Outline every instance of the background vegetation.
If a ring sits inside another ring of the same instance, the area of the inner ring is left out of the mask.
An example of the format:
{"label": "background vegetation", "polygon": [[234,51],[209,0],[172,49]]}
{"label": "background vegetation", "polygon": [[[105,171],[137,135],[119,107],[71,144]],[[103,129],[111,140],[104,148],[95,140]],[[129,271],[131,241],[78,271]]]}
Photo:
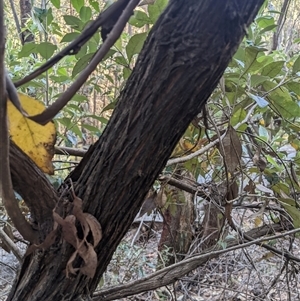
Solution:
{"label": "background vegetation", "polygon": [[[296,0],[265,1],[256,18],[203,111],[191,124],[176,147],[163,172],[155,183],[132,227],[118,248],[99,286],[103,290],[114,285],[119,285],[151,275],[154,271],[199,254],[221,251],[198,267],[170,285],[135,296],[136,300],[300,300],[299,267],[299,238],[295,233],[251,244],[242,249],[225,252],[235,238],[241,242],[263,237],[271,226],[276,233],[300,228],[299,194],[300,157],[299,153],[300,143],[300,4]],[[144,0],[132,16],[124,32],[80,90],[54,119],[57,131],[56,154],[53,160],[55,174],[49,176],[49,180],[58,188],[69,173],[78,163],[85,152],[101,135],[117,102],[119,95],[135,65],[136,59],[150,30],[167,4],[167,0],[157,0],[149,4]],[[40,66],[75,38],[109,3],[94,1],[72,1],[54,0],[31,3],[11,0],[5,2],[6,22],[6,65],[11,79],[16,83]],[[20,87],[20,91],[42,101],[47,106],[54,102],[70,85],[82,70],[87,66],[101,42],[100,31],[73,56],[67,56],[46,72]],[[19,253],[24,252],[24,241],[19,237],[3,207],[1,207],[1,270],[5,273],[0,280],[3,301],[10,287],[9,275],[13,275],[7,265],[16,270],[6,252],[18,253],[7,242],[3,233],[7,233]],[[22,212],[28,215],[28,209],[19,196]],[[224,199],[224,191],[227,187],[227,193]]]}

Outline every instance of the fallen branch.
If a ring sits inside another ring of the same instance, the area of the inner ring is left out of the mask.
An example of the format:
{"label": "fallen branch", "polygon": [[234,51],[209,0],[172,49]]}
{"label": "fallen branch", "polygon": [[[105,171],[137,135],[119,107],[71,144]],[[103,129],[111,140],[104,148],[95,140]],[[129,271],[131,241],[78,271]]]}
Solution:
{"label": "fallen branch", "polygon": [[[150,275],[138,280],[122,285],[115,286],[105,289],[99,291],[94,294],[93,301],[109,300],[113,300],[138,294],[147,291],[156,289],[163,286],[169,285],[193,270],[207,262],[209,260],[217,257],[225,253],[239,249],[248,247],[254,244],[259,244],[265,241],[277,239],[282,237],[300,232],[300,229],[295,229],[281,234],[256,239],[250,242],[244,243],[241,244],[240,240],[236,240],[232,239],[226,242],[228,247],[225,250],[221,245],[217,245],[212,248],[205,250],[205,254],[201,254],[195,255],[180,262],[160,270]],[[268,234],[272,231],[273,232],[283,230],[281,226],[276,224],[271,228],[265,226],[259,229],[255,229],[247,232],[248,235],[254,237],[260,237]],[[299,257],[296,261],[300,262]]]}
{"label": "fallen branch", "polygon": [[0,228],[0,237],[1,239],[9,248],[19,261],[20,263],[22,260],[22,255],[19,250],[15,243],[14,243],[1,227]]}

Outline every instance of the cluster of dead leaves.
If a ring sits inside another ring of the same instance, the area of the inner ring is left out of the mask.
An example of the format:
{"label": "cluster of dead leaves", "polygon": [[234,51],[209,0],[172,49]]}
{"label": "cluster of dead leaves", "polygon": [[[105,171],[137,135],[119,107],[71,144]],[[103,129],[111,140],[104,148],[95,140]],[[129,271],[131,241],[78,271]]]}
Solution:
{"label": "cluster of dead leaves", "polygon": [[[33,245],[29,247],[26,254],[28,255],[39,248],[47,249],[56,241],[58,226],[61,226],[62,232],[62,238],[67,242],[73,246],[75,250],[69,259],[66,266],[66,274],[67,278],[71,274],[75,275],[79,271],[83,274],[93,279],[97,266],[97,255],[94,249],[98,244],[102,238],[102,231],[101,226],[97,219],[92,215],[88,213],[84,213],[82,210],[82,200],[76,196],[73,191],[73,207],[72,214],[68,215],[64,218],[63,218],[53,210],[53,214],[54,224],[53,229],[47,236],[44,242],[39,245]],[[74,268],[73,264],[78,255],[84,261],[80,268]],[[78,232],[75,224],[77,220],[79,222],[83,233],[81,238],[78,237]],[[88,242],[87,237],[91,232],[93,243]]]}

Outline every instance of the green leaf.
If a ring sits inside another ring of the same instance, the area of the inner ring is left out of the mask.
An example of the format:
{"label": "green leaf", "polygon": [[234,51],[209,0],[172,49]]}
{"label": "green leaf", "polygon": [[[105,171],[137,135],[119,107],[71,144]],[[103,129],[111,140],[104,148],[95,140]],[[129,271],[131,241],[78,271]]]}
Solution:
{"label": "green leaf", "polygon": [[101,112],[101,114],[106,111],[109,110],[111,110],[115,108],[116,104],[116,102],[112,102],[105,107],[103,109]]}
{"label": "green leaf", "polygon": [[36,49],[39,54],[45,59],[49,59],[53,54],[57,48],[57,46],[52,44],[53,43],[47,42],[42,42],[36,46]]}
{"label": "green leaf", "polygon": [[146,13],[142,11],[139,10],[138,9],[130,19],[128,23],[133,26],[140,28],[147,24],[152,24],[151,20],[150,19]]}
{"label": "green leaf", "polygon": [[77,38],[78,37],[80,33],[78,32],[70,32],[72,33],[68,33],[64,36],[63,37],[61,41],[60,41],[61,43],[66,42],[70,42]]}
{"label": "green leaf", "polygon": [[78,14],[80,11],[80,10],[84,4],[84,0],[71,0],[71,3],[73,7],[74,7]]}
{"label": "green leaf", "polygon": [[294,228],[300,228],[300,213],[299,209],[296,208],[295,201],[292,199],[279,198],[279,199],[282,203],[284,208],[285,208],[288,213],[292,218],[294,226]]}
{"label": "green leaf", "polygon": [[147,36],[147,32],[143,33],[137,34],[131,37],[126,47],[126,52],[129,63],[134,55],[140,52],[143,46],[145,40]]}
{"label": "green leaf", "polygon": [[245,72],[249,71],[250,68],[255,71],[258,70],[263,65],[256,60],[259,53],[264,50],[260,48],[252,46],[250,46],[245,49],[245,65],[244,70]]}
{"label": "green leaf", "polygon": [[268,106],[269,102],[265,99],[259,96],[251,94],[252,93],[247,93],[249,97],[255,101],[258,105],[259,107],[263,108],[267,106]]}
{"label": "green leaf", "polygon": [[51,2],[55,8],[59,9],[61,4],[60,5],[60,0],[51,0]]}
{"label": "green leaf", "polygon": [[268,26],[263,29],[259,32],[259,35],[261,35],[265,33],[266,32],[270,31],[274,31],[274,29],[278,26],[275,24]]}
{"label": "green leaf", "polygon": [[79,73],[87,66],[94,54],[95,53],[88,53],[79,59],[75,65],[72,72],[72,77],[74,77]]}
{"label": "green leaf", "polygon": [[97,51],[99,44],[96,44],[94,41],[90,40],[89,40],[87,44],[89,52],[91,52],[95,53]]}
{"label": "green leaf", "polygon": [[251,88],[252,86],[253,88],[258,86],[267,80],[268,80],[271,78],[267,76],[256,75],[258,74],[254,74],[252,75],[251,76],[251,81],[250,79],[251,84]]}
{"label": "green leaf", "polygon": [[167,5],[168,4],[168,0],[156,0],[154,4],[152,4],[148,5],[148,9],[149,17],[152,22],[152,24],[154,24]]}
{"label": "green leaf", "polygon": [[292,73],[295,74],[300,71],[300,54],[297,59],[295,61],[293,65]]}
{"label": "green leaf", "polygon": [[240,108],[235,112],[234,113],[230,119],[230,125],[234,127],[234,126],[240,122],[245,118],[247,114],[245,110],[242,108]]}
{"label": "green leaf", "polygon": [[132,70],[126,67],[124,67],[123,70],[123,78],[124,80],[128,79],[132,71],[130,71]]}
{"label": "green leaf", "polygon": [[115,62],[120,65],[124,66],[128,66],[129,64],[126,59],[122,56],[118,56],[116,57],[115,58]]}
{"label": "green leaf", "polygon": [[95,9],[95,11],[99,13],[100,12],[100,8],[99,3],[98,1],[90,0],[89,0],[89,4]]}
{"label": "green leaf", "polygon": [[57,118],[56,120],[63,125],[68,129],[71,125],[72,123],[71,119],[66,117],[61,117],[63,118]]}
{"label": "green leaf", "polygon": [[75,29],[80,30],[83,28],[84,24],[80,19],[74,16],[68,15],[64,15],[63,17],[67,25],[68,25]]}
{"label": "green leaf", "polygon": [[79,59],[84,56],[87,52],[88,45],[86,44],[84,44],[80,49],[76,55],[75,54],[76,59]]}
{"label": "green leaf", "polygon": [[113,56],[116,52],[115,50],[111,49],[110,49],[104,57],[102,61],[104,61]]}
{"label": "green leaf", "polygon": [[273,62],[264,66],[261,71],[261,75],[265,76],[269,76],[269,77],[273,78],[278,74],[280,73],[285,63],[285,61],[276,61],[274,62]]}
{"label": "green leaf", "polygon": [[274,18],[270,16],[261,16],[263,17],[258,17],[256,18],[256,22],[260,28],[265,28],[269,26],[274,25]]}
{"label": "green leaf", "polygon": [[81,20],[85,23],[91,20],[92,16],[92,11],[90,7],[82,6],[80,10],[80,16]]}
{"label": "green leaf", "polygon": [[88,99],[86,96],[78,94],[76,94],[72,97],[72,101],[80,102],[87,101]]}
{"label": "green leaf", "polygon": [[290,95],[288,90],[284,87],[283,86],[276,88],[276,84],[270,81],[263,82],[263,86],[267,93],[269,90],[268,98],[271,104],[275,107],[279,114],[280,114],[285,118],[297,117],[300,116],[300,110],[299,105],[295,102],[293,100]]}
{"label": "green leaf", "polygon": [[299,84],[300,86],[299,82],[292,81],[285,84],[285,87],[286,85],[288,89],[293,92],[298,96],[299,99],[300,97],[300,91]]}
{"label": "green leaf", "polygon": [[76,125],[73,124],[73,126],[70,130],[74,133],[81,138],[83,138],[82,132],[78,126],[79,125],[74,124]]}
{"label": "green leaf", "polygon": [[86,117],[88,118],[92,118],[99,121],[100,122],[104,124],[107,124],[108,123],[108,119],[107,119],[103,117],[101,117],[97,115],[88,115]]}
{"label": "green leaf", "polygon": [[82,127],[93,133],[100,133],[100,129],[94,126],[87,124],[82,124]]}
{"label": "green leaf", "polygon": [[27,43],[23,45],[21,50],[18,54],[19,59],[20,58],[25,57],[29,57],[30,55],[31,54],[37,52],[37,45],[34,43]]}

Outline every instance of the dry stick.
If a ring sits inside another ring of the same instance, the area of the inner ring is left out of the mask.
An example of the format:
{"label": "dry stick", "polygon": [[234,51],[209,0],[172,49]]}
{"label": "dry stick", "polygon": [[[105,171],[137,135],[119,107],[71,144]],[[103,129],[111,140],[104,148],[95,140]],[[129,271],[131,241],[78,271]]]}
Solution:
{"label": "dry stick", "polygon": [[66,155],[82,157],[86,154],[87,150],[85,149],[76,148],[56,146],[54,152],[55,150],[55,154],[60,155]]}
{"label": "dry stick", "polygon": [[10,100],[14,105],[16,108],[23,116],[28,117],[28,115],[22,107],[22,105],[21,105],[17,91],[14,85],[7,72],[6,70],[5,74],[6,80],[6,87],[7,95]]}
{"label": "dry stick", "polygon": [[15,7],[14,2],[13,0],[9,0],[14,19],[17,30],[21,43],[24,44],[24,42],[22,38],[22,32],[21,27],[16,11]]}
{"label": "dry stick", "polygon": [[[204,154],[207,151],[214,146],[219,143],[220,140],[223,139],[226,134],[225,132],[220,138],[220,139],[217,139],[208,144],[204,147],[197,151],[189,155],[182,157],[168,160],[166,166],[170,166],[171,165],[185,162],[192,159],[197,156]],[[257,107],[257,104],[255,104],[248,112],[248,113],[244,120],[235,125],[234,128],[235,129],[239,128],[242,125],[248,121],[255,108]]]}
{"label": "dry stick", "polygon": [[105,41],[101,46],[87,67],[81,72],[79,76],[73,84],[57,99],[55,103],[48,107],[45,111],[38,115],[29,118],[34,121],[43,125],[47,123],[54,118],[57,113],[61,110],[76,93],[79,89],[86,81],[92,72],[96,69],[98,65],[110,49],[114,44],[121,34],[134,9],[140,1],[138,0],[131,0],[127,7],[123,12]]}
{"label": "dry stick", "polygon": [[281,32],[284,24],[286,20],[287,11],[291,1],[289,0],[284,0],[284,2],[281,9],[279,18],[277,23],[277,27],[276,31],[273,35],[272,47],[271,50],[273,51],[277,49],[278,45],[278,39]]}
{"label": "dry stick", "polygon": [[0,160],[1,164],[0,177],[0,193],[6,210],[12,221],[17,229],[24,238],[25,239],[31,242],[37,242],[37,236],[35,231],[34,231],[21,212],[14,194],[12,185],[9,161],[9,137],[8,133],[7,110],[6,80],[6,74],[4,64],[5,39],[4,30],[4,14],[3,1],[0,1]]}
{"label": "dry stick", "polygon": [[[259,244],[265,241],[272,240],[280,238],[300,232],[300,229],[295,229],[281,234],[260,238],[240,245],[238,241],[235,241],[233,246],[228,248],[214,251],[214,250],[204,254],[199,255],[195,255],[178,263],[172,265],[143,278],[123,285],[116,286],[101,290],[95,293],[93,299],[94,301],[107,300],[112,300],[140,293],[151,290],[170,284],[185,275],[192,270],[203,264],[207,260],[217,257],[225,253],[239,249],[248,247],[254,244],[261,245]],[[295,258],[294,261],[300,262],[300,258]]]}
{"label": "dry stick", "polygon": [[73,55],[77,53],[80,49],[96,32],[101,25],[102,27],[105,23],[109,22],[112,17],[120,10],[128,4],[129,0],[119,0],[110,6],[102,13],[98,16],[96,20],[89,26],[73,41],[65,48],[49,60],[43,65],[33,72],[24,78],[14,83],[16,87],[18,87],[30,81],[35,78],[49,69],[58,62],[64,57],[68,55]]}
{"label": "dry stick", "polygon": [[20,263],[22,259],[22,255],[19,250],[15,243],[14,243],[1,227],[0,228],[0,236],[1,240],[7,244],[12,252],[16,257],[19,261]]}

